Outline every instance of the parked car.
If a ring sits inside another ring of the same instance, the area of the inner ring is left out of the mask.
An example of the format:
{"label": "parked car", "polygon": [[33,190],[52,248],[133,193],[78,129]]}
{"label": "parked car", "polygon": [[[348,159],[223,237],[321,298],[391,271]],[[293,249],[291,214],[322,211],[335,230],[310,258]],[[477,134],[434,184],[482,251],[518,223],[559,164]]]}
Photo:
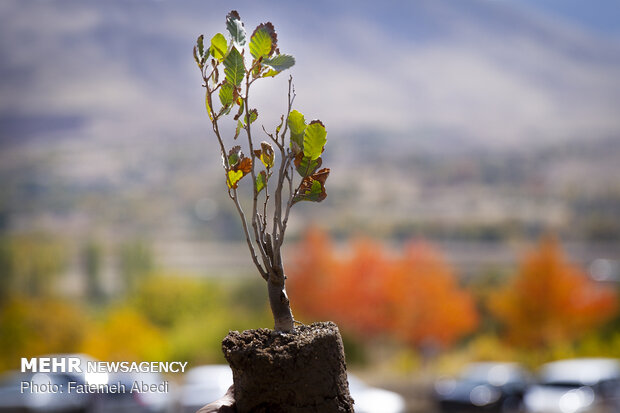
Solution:
{"label": "parked car", "polygon": [[[87,355],[79,354],[57,354],[44,357],[57,358],[69,357],[81,359],[83,372],[26,372],[14,371],[4,374],[0,380],[0,412],[24,412],[41,413],[45,412],[64,413],[105,413],[109,412],[120,413],[163,413],[172,411],[174,386],[166,385],[166,392],[151,391],[131,392],[134,381],[148,385],[160,385],[166,381],[158,373],[127,373],[109,374],[105,372],[90,372],[85,369],[86,362],[96,361]],[[78,389],[86,385],[103,385],[123,383],[126,391],[84,392]]]}
{"label": "parked car", "polygon": [[179,401],[182,413],[194,413],[203,406],[216,400],[222,397],[233,383],[232,371],[228,365],[205,365],[192,368],[185,374],[183,385],[180,392],[180,397]]}
{"label": "parked car", "polygon": [[[139,373],[120,373],[110,374],[108,383],[119,383],[125,386],[125,392],[109,392],[100,394],[92,409],[92,413],[165,413],[174,411],[174,392],[175,388],[173,383],[171,383],[158,373],[150,372],[143,372]],[[141,391],[132,392],[131,390],[134,383],[147,386],[155,386],[155,390]]]}
{"label": "parked car", "polygon": [[505,413],[520,412],[524,393],[531,379],[529,373],[517,363],[499,362],[481,362],[468,364],[457,378],[443,378],[435,382],[434,391],[434,397],[442,412],[475,412],[479,411]]}
{"label": "parked car", "polygon": [[397,393],[383,389],[369,386],[353,375],[349,373],[348,379],[350,395],[354,400],[354,409],[355,413],[405,413],[405,401],[402,396]]}
{"label": "parked car", "polygon": [[546,364],[541,367],[538,384],[531,387],[525,394],[524,403],[527,413],[567,413],[596,412],[615,413],[620,411],[620,361],[614,359],[594,358],[584,358],[557,361]]}
{"label": "parked car", "polygon": [[[192,368],[186,373],[184,383],[180,392],[179,402],[183,413],[194,413],[203,406],[222,397],[233,383],[232,372],[228,365],[206,365]],[[350,373],[348,377],[350,392],[355,402],[355,413],[404,413],[405,409],[404,399],[396,393],[366,385]]]}
{"label": "parked car", "polygon": [[66,389],[69,382],[84,383],[83,376],[66,373],[24,373],[17,371],[11,371],[4,374],[0,379],[0,412],[39,412],[74,413],[91,411],[93,405],[95,401],[94,395],[89,394],[67,393]]}

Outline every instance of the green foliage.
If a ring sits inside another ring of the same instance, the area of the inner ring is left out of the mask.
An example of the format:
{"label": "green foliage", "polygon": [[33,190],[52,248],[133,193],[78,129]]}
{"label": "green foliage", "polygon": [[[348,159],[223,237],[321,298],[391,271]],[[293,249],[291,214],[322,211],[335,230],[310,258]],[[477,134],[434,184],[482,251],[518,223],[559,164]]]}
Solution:
{"label": "green foliage", "polygon": [[9,239],[0,238],[0,272],[3,276],[3,280],[0,283],[0,305],[10,297],[13,292],[14,278],[13,260],[11,248]]}
{"label": "green foliage", "polygon": [[304,156],[312,160],[319,158],[322,153],[327,140],[326,139],[326,131],[324,126],[319,120],[314,120],[305,128],[303,139],[303,148]]}
{"label": "green foliage", "polygon": [[289,115],[287,120],[290,131],[290,141],[291,147],[294,153],[297,154],[303,150],[303,145],[304,133],[306,126],[304,115],[297,110],[293,110]]}
{"label": "green foliage", "polygon": [[294,163],[297,171],[302,177],[306,177],[311,175],[320,167],[322,163],[322,159],[320,157],[312,161],[309,157],[305,157],[301,151],[295,158]]}
{"label": "green foliage", "polygon": [[81,342],[80,351],[102,360],[121,361],[166,360],[169,353],[163,331],[155,326],[142,314],[132,307],[120,305],[112,308],[106,313],[102,320],[91,324]]}
{"label": "green foliage", "polygon": [[102,253],[102,247],[96,242],[91,239],[83,248],[81,253],[83,269],[86,283],[86,292],[87,296],[90,300],[97,301],[104,298],[104,292],[102,288],[101,281]]}
{"label": "green foliage", "polygon": [[282,55],[277,55],[272,58],[267,58],[263,59],[262,64],[270,68],[271,69],[262,76],[265,77],[275,76],[284,70],[291,68],[295,63],[295,59],[292,55],[280,54]]}
{"label": "green foliage", "polygon": [[330,172],[328,168],[324,168],[319,171],[309,176],[303,178],[298,192],[293,199],[293,203],[296,203],[300,201],[305,201],[320,202],[326,198],[325,182]]}
{"label": "green foliage", "polygon": [[277,36],[273,24],[269,22],[261,24],[256,28],[251,37],[249,46],[251,54],[256,60],[271,56],[277,46]]}
{"label": "green foliage", "polygon": [[202,35],[200,35],[197,40],[198,54],[201,59],[202,57],[203,59],[205,50],[204,49],[204,36]]}
{"label": "green foliage", "polygon": [[132,292],[151,275],[154,267],[154,259],[150,248],[144,241],[135,240],[121,244],[119,252],[120,268],[121,276],[125,283],[125,288],[128,293]]}
{"label": "green foliage", "polygon": [[228,156],[229,169],[227,173],[227,183],[230,188],[236,188],[239,181],[252,170],[252,159],[245,157],[241,150],[241,146],[235,146],[229,151]]}
{"label": "green foliage", "polygon": [[232,105],[233,104],[233,100],[234,92],[235,89],[233,85],[229,83],[224,83],[220,89],[220,91],[219,95],[220,101],[223,107],[227,107]]}
{"label": "green foliage", "polygon": [[208,115],[210,120],[213,121],[213,115],[211,107],[210,96],[208,95],[206,95],[205,100],[205,104]]}
{"label": "green foliage", "polygon": [[[322,164],[321,155],[327,142],[325,127],[321,121],[315,119],[307,126],[302,114],[292,109],[295,93],[290,77],[288,84],[287,110],[273,133],[268,133],[263,124],[263,131],[274,145],[263,141],[258,148],[252,126],[258,119],[259,111],[249,105],[250,88],[256,80],[273,77],[294,66],[295,60],[293,56],[279,53],[278,38],[272,22],[258,24],[247,42],[244,25],[238,13],[233,10],[226,17],[226,28],[230,36],[229,42],[219,33],[211,39],[210,53],[214,58],[209,61],[202,56],[202,37],[198,37],[198,43],[194,48],[194,57],[201,71],[207,112],[219,145],[223,161],[229,197],[234,203],[240,219],[252,260],[263,279],[273,281],[271,285],[282,286],[283,294],[285,277],[281,257],[282,245],[291,207],[299,201],[319,202],[326,198],[325,182],[330,170],[326,168],[317,171]],[[235,128],[233,140],[237,139],[243,129],[247,138],[248,158],[241,151],[241,145],[235,145],[230,149],[221,133],[220,120],[232,112]],[[281,331],[292,331],[294,327],[288,299],[282,303],[271,302],[277,329]],[[238,184],[247,175],[251,175],[252,201],[252,214],[245,215],[238,196]],[[219,90],[220,108],[213,108],[213,94]],[[267,184],[275,173],[274,185]],[[218,81],[223,69],[224,81]],[[294,173],[295,169],[301,174],[301,179]]]}
{"label": "green foliage", "polygon": [[228,47],[226,39],[223,34],[217,33],[211,40],[211,44],[210,53],[213,57],[219,61],[222,61],[226,55]]}
{"label": "green foliage", "polygon": [[258,111],[255,109],[253,109],[249,111],[248,115],[244,118],[246,123],[246,124],[250,124],[254,122],[258,117]]}
{"label": "green foliage", "polygon": [[216,283],[192,277],[173,274],[161,274],[154,277],[139,287],[131,299],[132,306],[142,314],[151,322],[160,328],[168,328],[176,324],[184,318],[191,317],[195,314],[203,314],[213,309],[222,293],[220,286]]}
{"label": "green foliage", "polygon": [[267,169],[271,169],[274,165],[275,157],[275,153],[272,146],[267,142],[262,141],[261,144],[261,149],[255,151],[255,156],[260,159],[263,164]]}
{"label": "green foliage", "polygon": [[14,296],[0,307],[0,349],[0,370],[20,368],[18,364],[21,357],[31,357],[44,354],[78,352],[88,325],[82,309],[65,299],[58,299],[35,297]]}
{"label": "green foliage", "polygon": [[[194,56],[202,72],[207,90],[205,101],[207,112],[211,121],[217,123],[220,116],[229,114],[234,106],[238,107],[235,117],[236,124],[234,138],[236,140],[242,130],[246,130],[249,137],[251,124],[258,119],[258,111],[254,108],[246,108],[246,101],[250,83],[260,77],[272,77],[294,66],[295,60],[293,56],[280,53],[277,47],[277,35],[273,24],[269,22],[258,25],[247,42],[245,29],[238,12],[233,10],[226,17],[226,27],[230,37],[230,42],[220,32],[211,39],[211,47],[205,51],[203,36],[199,36],[194,51]],[[285,118],[290,132],[289,139],[292,153],[282,153],[282,162],[287,162],[287,156],[303,179],[298,190],[293,196],[296,202],[301,200],[320,201],[326,197],[324,185],[327,174],[312,177],[323,163],[320,158],[326,143],[326,130],[321,121],[316,120],[307,125],[304,116],[296,110],[290,110]],[[269,144],[261,143],[261,150],[254,150],[247,161],[239,159],[240,147],[235,146],[232,160],[230,152],[226,171],[226,182],[229,189],[236,189],[240,180],[251,173],[255,176],[254,186],[257,194],[263,190],[271,174],[253,173],[254,157],[258,158],[268,170],[275,167],[275,152]],[[211,94],[219,88],[221,109],[214,110]],[[243,51],[246,45],[253,59],[250,66],[246,68]],[[225,81],[218,83],[220,64],[222,62]],[[242,92],[242,82],[246,78],[246,97]],[[214,57],[209,69],[207,59],[209,54]],[[281,125],[276,128],[276,135],[281,132]],[[225,146],[221,140],[223,151]]]}
{"label": "green foliage", "polygon": [[66,268],[67,260],[67,253],[65,245],[62,241],[43,234],[29,234],[0,239],[0,262],[2,273],[2,287],[0,287],[0,298],[15,294],[27,295],[34,297],[53,295],[55,284],[61,272]]}
{"label": "green foliage", "polygon": [[301,201],[310,201],[319,202],[326,198],[325,181],[329,173],[329,169],[325,168],[319,173],[315,172],[322,164],[321,155],[327,142],[325,126],[318,120],[314,120],[308,125],[306,125],[304,115],[295,110],[290,113],[288,119],[288,125],[291,132],[291,147],[295,155],[294,164],[297,171],[303,179],[298,192],[293,199],[294,203]]}
{"label": "green foliage", "polygon": [[231,85],[238,86],[240,85],[246,73],[244,64],[243,57],[236,47],[233,47],[224,60],[224,70],[226,77],[226,79]]}
{"label": "green foliage", "polygon": [[234,43],[242,48],[246,43],[246,34],[243,22],[240,19],[240,17],[237,11],[233,10],[226,17],[226,25],[227,29],[231,36]]}
{"label": "green foliage", "polygon": [[228,171],[227,176],[227,186],[228,184],[229,188],[233,188],[236,189],[238,185],[238,182],[246,175],[240,170],[235,170],[233,169]]}
{"label": "green foliage", "polygon": [[267,179],[268,179],[265,171],[261,171],[257,176],[256,181],[256,189],[258,193],[260,192],[266,187],[267,183]]}

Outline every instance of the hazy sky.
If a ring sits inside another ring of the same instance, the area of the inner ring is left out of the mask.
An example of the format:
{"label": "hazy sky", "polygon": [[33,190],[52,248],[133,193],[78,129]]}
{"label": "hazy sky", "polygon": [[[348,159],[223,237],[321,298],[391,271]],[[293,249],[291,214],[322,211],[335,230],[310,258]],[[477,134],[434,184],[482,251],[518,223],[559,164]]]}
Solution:
{"label": "hazy sky", "polygon": [[553,18],[561,19],[581,25],[586,29],[601,33],[602,34],[616,37],[620,36],[620,5],[617,0],[596,0],[592,1],[576,0],[508,0],[516,4],[521,3],[538,10]]}

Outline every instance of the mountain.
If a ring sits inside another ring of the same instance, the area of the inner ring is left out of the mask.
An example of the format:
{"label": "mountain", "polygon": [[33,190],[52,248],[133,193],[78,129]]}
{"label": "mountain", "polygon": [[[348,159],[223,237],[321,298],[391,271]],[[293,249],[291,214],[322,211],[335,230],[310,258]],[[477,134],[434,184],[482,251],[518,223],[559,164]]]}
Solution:
{"label": "mountain", "polygon": [[[513,149],[526,144],[614,136],[620,131],[620,121],[615,110],[620,94],[620,44],[595,34],[547,18],[534,10],[492,0],[389,2],[355,1],[331,2],[325,0],[307,4],[295,2],[235,2],[249,30],[263,19],[272,19],[280,31],[281,49],[298,57],[294,71],[299,108],[322,118],[337,135],[376,134],[379,140],[393,135],[407,140],[460,142],[462,146],[479,145]],[[2,78],[2,141],[49,135],[131,140],[154,136],[170,137],[201,133],[204,128],[198,73],[188,55],[197,34],[224,31],[224,16],[230,6],[201,1],[42,1],[4,1],[1,7],[0,74]],[[257,91],[257,101],[279,102],[263,113],[266,124],[274,123],[284,107],[285,82],[276,80]]]}
{"label": "mountain", "polygon": [[[427,161],[431,171],[446,171],[452,160],[472,155],[473,162],[501,163],[510,156],[546,161],[535,153],[576,143],[598,147],[619,140],[620,46],[618,39],[565,20],[553,19],[535,7],[508,1],[476,0],[363,1],[251,2],[121,0],[7,0],[0,3],[0,187],[0,226],[13,228],[62,219],[84,228],[94,221],[103,226],[112,221],[124,229],[130,221],[142,229],[158,225],[187,229],[196,223],[186,221],[199,201],[208,206],[211,199],[225,215],[219,194],[222,188],[219,155],[204,112],[201,80],[190,53],[197,35],[225,32],[224,17],[231,7],[238,10],[250,33],[259,22],[271,19],[278,30],[280,50],[295,55],[298,64],[292,69],[297,96],[294,105],[310,119],[320,117],[328,127],[326,163],[333,167],[332,183],[347,196],[329,195],[344,210],[365,201],[370,214],[388,197],[400,197],[398,219],[424,219],[428,210],[416,217],[412,203],[425,201],[418,192],[429,182],[421,171]],[[272,129],[285,109],[286,75],[257,84],[253,97],[262,124]],[[573,163],[595,163],[580,180],[610,175],[610,165],[620,165],[620,152],[615,149],[605,154],[604,170],[593,157],[577,158]],[[453,207],[467,211],[469,207],[456,202]],[[219,222],[233,222],[229,214]]]}

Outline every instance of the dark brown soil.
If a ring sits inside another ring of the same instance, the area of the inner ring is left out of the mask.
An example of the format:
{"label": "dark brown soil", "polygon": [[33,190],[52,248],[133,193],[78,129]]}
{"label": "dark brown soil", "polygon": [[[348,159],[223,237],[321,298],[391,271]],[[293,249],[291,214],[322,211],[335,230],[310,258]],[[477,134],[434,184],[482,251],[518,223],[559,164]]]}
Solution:
{"label": "dark brown soil", "polygon": [[276,333],[270,329],[247,330],[241,333],[234,331],[227,335],[222,344],[223,352],[233,371],[236,404],[238,413],[336,413],[353,412],[353,401],[349,394],[343,344],[337,326],[329,321],[310,325],[297,327],[295,332],[290,334]]}

